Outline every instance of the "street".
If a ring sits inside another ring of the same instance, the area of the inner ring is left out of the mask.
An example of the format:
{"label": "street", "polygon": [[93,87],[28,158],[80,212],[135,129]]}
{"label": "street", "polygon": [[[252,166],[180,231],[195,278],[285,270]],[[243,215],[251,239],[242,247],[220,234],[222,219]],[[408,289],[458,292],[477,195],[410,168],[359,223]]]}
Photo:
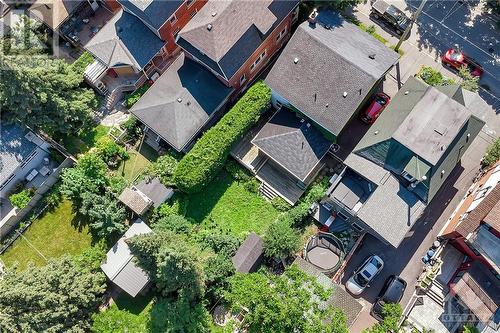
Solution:
{"label": "street", "polygon": [[[404,309],[414,292],[414,285],[423,268],[422,257],[427,251],[470,185],[479,168],[480,160],[488,146],[500,132],[500,84],[499,75],[500,57],[498,52],[500,33],[495,27],[495,21],[488,15],[484,15],[480,3],[460,3],[456,1],[428,1],[412,30],[410,37],[401,45],[405,55],[400,59],[399,66],[391,71],[383,84],[383,90],[391,96],[395,95],[407,78],[418,72],[422,65],[429,66],[442,72],[445,76],[459,80],[456,73],[441,64],[441,55],[451,47],[460,48],[463,52],[476,59],[486,71],[480,81],[480,95],[490,107],[484,118],[486,124],[422,216],[415,224],[401,245],[397,248],[384,244],[369,234],[347,266],[341,282],[345,283],[355,269],[370,255],[377,254],[385,261],[384,269],[371,285],[358,299],[365,307],[349,331],[357,333],[377,322],[369,313],[371,306],[388,276],[395,274],[409,282],[400,306]],[[369,17],[371,6],[369,2],[357,7],[353,14],[365,25],[375,25],[377,33],[389,41],[387,45],[395,45],[398,39]],[[406,2],[389,0],[390,3],[410,14],[420,5],[419,1]],[[367,131],[356,122],[347,132],[349,136],[362,137],[361,131]]]}

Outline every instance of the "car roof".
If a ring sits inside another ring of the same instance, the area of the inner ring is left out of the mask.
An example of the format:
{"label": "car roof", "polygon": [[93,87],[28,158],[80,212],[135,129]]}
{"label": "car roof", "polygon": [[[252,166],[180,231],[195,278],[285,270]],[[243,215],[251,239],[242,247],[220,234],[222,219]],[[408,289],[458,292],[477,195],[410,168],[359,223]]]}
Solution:
{"label": "car roof", "polygon": [[[374,255],[374,256],[369,257],[365,262],[360,271],[364,276],[371,279],[377,272],[379,269],[376,265],[377,262],[383,264],[383,261],[378,256]],[[365,274],[368,273],[369,275]]]}
{"label": "car roof", "polygon": [[399,301],[400,297],[403,293],[406,286],[406,285],[405,281],[400,278],[396,276],[393,276],[382,298],[385,302],[395,303]]}

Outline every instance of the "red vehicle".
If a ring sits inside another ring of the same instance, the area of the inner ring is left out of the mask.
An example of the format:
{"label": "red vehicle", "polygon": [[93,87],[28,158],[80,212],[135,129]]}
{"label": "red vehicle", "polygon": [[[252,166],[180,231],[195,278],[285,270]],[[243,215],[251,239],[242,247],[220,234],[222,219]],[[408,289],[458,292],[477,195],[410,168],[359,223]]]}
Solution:
{"label": "red vehicle", "polygon": [[463,65],[467,66],[473,76],[479,77],[483,74],[483,70],[481,66],[473,59],[467,56],[460,51],[453,49],[449,49],[442,57],[442,61],[445,65],[454,69],[459,70]]}
{"label": "red vehicle", "polygon": [[386,94],[381,92],[375,95],[375,97],[369,106],[361,115],[361,120],[368,124],[373,124],[378,117],[389,103],[391,98]]}

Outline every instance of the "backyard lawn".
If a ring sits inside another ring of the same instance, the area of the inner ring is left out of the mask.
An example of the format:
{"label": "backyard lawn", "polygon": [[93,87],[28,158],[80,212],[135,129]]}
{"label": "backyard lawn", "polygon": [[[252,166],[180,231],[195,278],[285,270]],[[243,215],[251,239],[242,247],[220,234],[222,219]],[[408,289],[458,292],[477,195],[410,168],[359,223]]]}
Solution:
{"label": "backyard lawn", "polygon": [[15,242],[0,258],[4,262],[6,266],[11,266],[15,261],[19,262],[19,268],[23,269],[27,266],[28,262],[32,261],[37,265],[44,265],[45,261],[42,256],[35,251],[34,248],[38,249],[46,258],[58,257],[64,254],[79,254],[85,249],[91,246],[91,237],[86,227],[79,230],[72,225],[75,221],[70,200],[63,200],[54,210],[46,213],[40,218],[34,221],[30,227],[23,234],[24,237],[19,237]]}
{"label": "backyard lawn", "polygon": [[126,180],[131,181],[135,179],[140,172],[149,166],[153,162],[157,160],[158,154],[152,148],[145,144],[143,144],[139,152],[136,150],[128,150],[130,158],[127,160],[121,163],[118,170],[121,174]]}
{"label": "backyard lawn", "polygon": [[67,149],[69,153],[76,156],[77,154],[84,153],[94,146],[97,141],[102,137],[108,134],[110,128],[99,124],[93,129],[79,136],[67,136],[63,138],[61,144]]}
{"label": "backyard lawn", "polygon": [[220,232],[228,232],[240,237],[244,237],[250,232],[255,232],[261,235],[266,231],[268,225],[278,217],[279,213],[271,204],[258,194],[250,192],[241,184],[237,182],[224,169],[201,193],[195,194],[190,196],[187,211],[187,217],[191,218],[200,223],[203,228]]}

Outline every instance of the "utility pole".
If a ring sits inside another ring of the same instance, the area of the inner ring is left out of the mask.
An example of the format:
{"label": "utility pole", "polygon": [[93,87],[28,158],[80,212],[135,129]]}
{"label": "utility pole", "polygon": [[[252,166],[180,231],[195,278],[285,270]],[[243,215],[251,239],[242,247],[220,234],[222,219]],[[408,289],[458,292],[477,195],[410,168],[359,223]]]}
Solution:
{"label": "utility pole", "polygon": [[394,49],[397,53],[399,49],[403,42],[406,38],[411,30],[412,27],[415,22],[422,11],[427,1],[428,0],[422,0],[422,1],[420,5],[412,16],[410,23],[401,36],[397,44]]}

